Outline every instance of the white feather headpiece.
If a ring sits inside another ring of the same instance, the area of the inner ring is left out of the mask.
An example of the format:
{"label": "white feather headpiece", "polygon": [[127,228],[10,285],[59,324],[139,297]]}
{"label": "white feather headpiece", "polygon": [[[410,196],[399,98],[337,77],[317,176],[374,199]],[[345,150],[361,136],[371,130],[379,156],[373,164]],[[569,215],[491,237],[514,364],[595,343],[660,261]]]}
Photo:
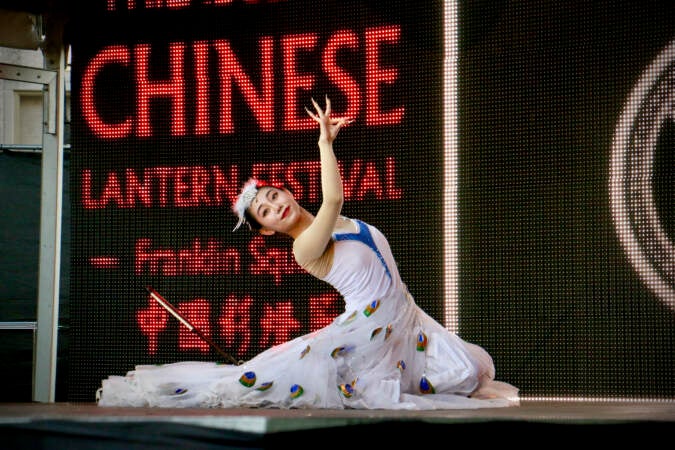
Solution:
{"label": "white feather headpiece", "polygon": [[258,193],[259,181],[251,177],[244,185],[232,208],[234,212],[239,218],[238,222],[233,231],[235,231],[243,224],[247,222],[245,213]]}

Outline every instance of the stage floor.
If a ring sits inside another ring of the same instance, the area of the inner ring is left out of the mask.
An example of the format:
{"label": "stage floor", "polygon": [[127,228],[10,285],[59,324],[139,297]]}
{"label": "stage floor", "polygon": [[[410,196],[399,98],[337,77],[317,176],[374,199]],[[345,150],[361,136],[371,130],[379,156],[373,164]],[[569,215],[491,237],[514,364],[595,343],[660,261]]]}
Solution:
{"label": "stage floor", "polygon": [[0,403],[0,424],[56,419],[78,421],[182,421],[214,427],[238,429],[244,431],[272,432],[350,424],[355,421],[362,422],[420,420],[434,422],[480,421],[495,420],[539,421],[551,423],[574,423],[585,422],[614,424],[618,423],[651,421],[675,423],[675,401],[643,402],[592,402],[570,401],[557,402],[525,401],[520,406],[503,408],[411,411],[385,410],[281,409],[246,408],[221,409],[177,408],[133,408],[99,407],[93,403]]}
{"label": "stage floor", "polygon": [[460,410],[407,411],[386,410],[254,409],[187,409],[99,407],[92,403],[0,403],[0,439],[11,448],[67,448],[76,449],[99,448],[108,449],[193,448],[198,449],[243,448],[274,448],[287,445],[316,448],[323,443],[332,447],[347,436],[365,443],[375,439],[393,445],[402,444],[413,436],[422,437],[421,446],[434,447],[431,440],[480,439],[484,442],[497,444],[516,439],[521,447],[540,448],[542,437],[548,443],[575,445],[581,439],[602,439],[603,446],[609,443],[620,444],[647,442],[670,441],[675,430],[675,401],[622,401],[618,402],[546,401],[523,401],[518,407]]}

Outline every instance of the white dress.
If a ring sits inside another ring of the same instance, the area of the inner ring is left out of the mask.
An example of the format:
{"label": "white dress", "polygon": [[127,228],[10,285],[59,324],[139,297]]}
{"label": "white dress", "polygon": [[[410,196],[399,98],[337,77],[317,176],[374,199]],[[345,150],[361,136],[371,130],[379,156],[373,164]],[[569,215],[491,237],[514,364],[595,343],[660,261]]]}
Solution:
{"label": "white dress", "polygon": [[332,268],[324,280],[336,288],[345,299],[345,311],[326,327],[268,349],[239,366],[209,362],[179,362],[170,364],[138,366],[124,376],[109,376],[96,394],[99,406],[198,407],[228,408],[241,407],[363,409],[450,409],[512,406],[519,404],[517,387],[494,380],[495,370],[491,356],[481,347],[465,341],[447,330],[417,306],[400,277],[386,238],[374,227],[357,220],[358,233],[336,233]]}

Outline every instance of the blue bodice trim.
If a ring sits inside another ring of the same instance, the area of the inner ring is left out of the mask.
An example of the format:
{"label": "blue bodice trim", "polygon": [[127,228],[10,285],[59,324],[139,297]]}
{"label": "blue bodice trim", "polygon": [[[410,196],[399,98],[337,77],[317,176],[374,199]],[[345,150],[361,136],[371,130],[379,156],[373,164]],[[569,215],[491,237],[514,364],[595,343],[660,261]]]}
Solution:
{"label": "blue bodice trim", "polygon": [[391,275],[388,267],[381,253],[375,243],[368,227],[365,223],[357,219],[353,220],[358,224],[359,232],[357,233],[335,233],[333,236],[336,241],[349,240],[356,240],[363,243],[373,250],[384,267],[387,276],[391,279]]}

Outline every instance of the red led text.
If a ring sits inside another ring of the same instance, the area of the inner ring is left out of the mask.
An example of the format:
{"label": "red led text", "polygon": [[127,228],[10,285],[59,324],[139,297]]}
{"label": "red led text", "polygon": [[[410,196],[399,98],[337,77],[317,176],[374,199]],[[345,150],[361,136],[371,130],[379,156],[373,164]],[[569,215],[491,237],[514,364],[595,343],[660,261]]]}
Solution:
{"label": "red led text", "polygon": [[[120,171],[112,171],[99,175],[88,168],[81,171],[81,192],[82,206],[86,209],[100,209],[111,207],[124,209],[129,208],[177,207],[182,208],[231,205],[238,193],[242,180],[238,166],[234,165],[227,168],[216,166],[168,167],[151,167],[140,170],[128,168]],[[380,200],[396,200],[402,198],[402,189],[397,186],[397,171],[395,158],[386,158],[380,163],[370,160],[355,159],[349,164],[339,161],[345,201],[362,201],[370,198]],[[252,166],[252,176],[275,185],[286,186],[298,201],[318,202],[320,189],[320,161],[305,161],[285,163],[257,163]]]}
{"label": "red led text", "polygon": [[[230,293],[217,315],[217,319],[212,324],[212,303],[205,299],[199,298],[177,304],[177,308],[186,320],[201,331],[204,335],[219,343],[223,343],[223,347],[238,356],[243,356],[253,349],[251,330],[255,327],[251,322],[254,300],[248,294],[241,299]],[[300,322],[295,316],[295,311],[291,301],[262,304],[262,314],[257,325],[260,331],[258,350],[286,342],[302,332]],[[137,310],[136,319],[140,331],[148,338],[148,354],[156,354],[160,335],[171,330],[169,321],[175,319],[160,305],[149,296],[148,307]],[[324,297],[311,298],[309,306],[313,319],[311,331],[318,329],[320,324],[329,324],[338,314],[333,312],[339,307],[339,296],[330,294]],[[178,325],[177,345],[180,351],[195,350],[207,354],[210,350],[208,343],[182,325]]]}
{"label": "red led text", "polygon": [[142,9],[150,10],[155,9],[167,9],[172,10],[188,8],[194,6],[226,6],[238,3],[242,3],[248,5],[255,5],[277,3],[288,0],[107,0],[106,7],[107,11],[129,10]]}
{"label": "red led text", "polygon": [[[280,128],[286,131],[313,129],[317,124],[306,115],[299,100],[301,92],[310,92],[316,87],[318,75],[324,77],[347,98],[345,110],[334,114],[355,118],[363,117],[367,126],[399,124],[402,120],[405,108],[400,106],[387,110],[382,110],[381,99],[383,86],[393,86],[398,80],[398,68],[384,64],[382,54],[383,46],[396,46],[400,39],[400,25],[366,28],[362,36],[350,30],[338,30],[323,43],[317,33],[284,35],[277,42],[271,37],[260,37],[258,41],[259,67],[255,77],[243,64],[228,40],[196,41],[192,43],[174,42],[168,44],[168,79],[153,79],[150,64],[153,48],[151,44],[113,45],[104,48],[89,61],[83,72],[80,102],[84,120],[94,134],[101,138],[118,139],[131,136],[150,137],[155,133],[151,122],[153,99],[167,99],[170,103],[171,136],[222,134],[235,133],[233,99],[234,94],[239,92],[261,131],[273,132]],[[120,66],[131,74],[135,104],[118,123],[104,120],[97,107],[97,85],[101,71],[112,65]],[[338,53],[352,53],[355,60],[363,61],[363,79],[359,80],[338,62]],[[301,55],[316,55],[321,61],[321,73],[301,72]],[[195,118],[190,122],[186,114],[188,101],[194,102]],[[193,77],[188,77],[186,60],[193,61]],[[217,89],[218,102],[211,102],[211,89]],[[193,97],[186,94],[189,82],[196,93]],[[212,79],[210,67],[217,67],[217,80]],[[274,98],[281,98],[281,108],[277,108]],[[217,117],[216,129],[212,129],[212,117]],[[275,117],[276,110],[283,111],[283,117]],[[278,73],[282,74],[281,81],[274,78]],[[190,58],[185,55],[189,50],[192,54]]]}
{"label": "red led text", "polygon": [[135,243],[134,271],[136,275],[143,275],[148,274],[153,275],[160,274],[164,276],[179,276],[214,275],[226,273],[237,274],[241,272],[241,259],[238,250],[234,248],[223,248],[221,242],[213,238],[207,239],[205,243],[199,239],[195,239],[191,247],[177,250],[164,248],[154,248],[152,239],[142,238]]}

